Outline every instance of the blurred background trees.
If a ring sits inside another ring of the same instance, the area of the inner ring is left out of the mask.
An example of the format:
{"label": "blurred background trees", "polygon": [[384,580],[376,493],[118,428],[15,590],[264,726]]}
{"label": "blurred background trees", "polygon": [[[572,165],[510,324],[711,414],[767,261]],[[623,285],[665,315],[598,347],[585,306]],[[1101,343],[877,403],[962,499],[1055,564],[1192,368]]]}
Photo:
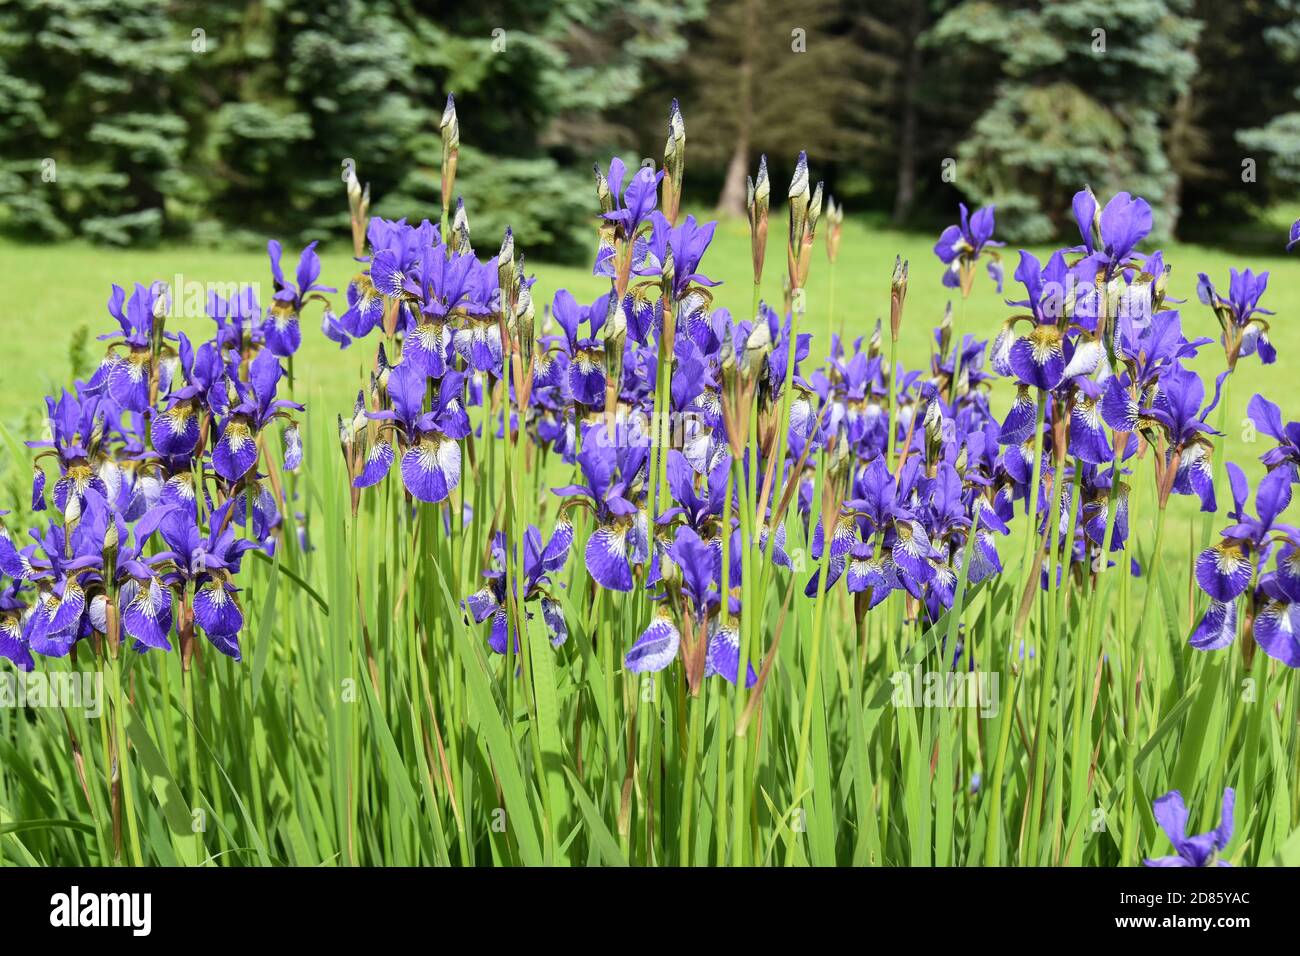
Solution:
{"label": "blurred background trees", "polygon": [[1102,194],[1126,188],[1151,198],[1166,231],[1209,236],[1240,229],[1300,188],[1299,0],[558,0],[484,0],[473,4],[399,0],[6,0],[0,14],[0,229],[31,239],[79,236],[101,243],[256,241],[271,233],[287,240],[344,234],[342,164],[350,158],[372,189],[376,214],[439,206],[437,122],[448,91],[456,92],[464,145],[456,191],[466,199],[476,242],[491,247],[509,223],[537,255],[587,254],[593,162],[617,153],[633,164],[662,155],[669,99],[680,99],[688,125],[688,201],[737,213],[760,153],[767,153],[778,195],[800,149],[808,150],[817,174],[848,209],[926,227],[949,217],[955,200],[998,203],[1000,229],[1013,240],[1046,241],[1063,228],[1070,194],[1085,181]]}

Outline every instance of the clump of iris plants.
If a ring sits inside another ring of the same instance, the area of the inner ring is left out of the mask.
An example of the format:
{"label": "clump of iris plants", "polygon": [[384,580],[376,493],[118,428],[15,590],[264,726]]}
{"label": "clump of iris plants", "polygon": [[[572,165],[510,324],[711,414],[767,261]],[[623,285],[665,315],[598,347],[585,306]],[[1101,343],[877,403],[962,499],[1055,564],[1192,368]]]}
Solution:
{"label": "clump of iris plants", "polygon": [[[302,251],[295,284],[281,273],[279,243],[270,243],[270,254],[275,293],[264,310],[250,286],[227,299],[213,292],[205,303],[213,337],[197,343],[184,333],[165,330],[172,306],[166,286],[136,284],[130,295],[115,284],[107,308],[122,330],[100,337],[112,343],[92,376],[47,399],[46,437],[26,443],[36,450],[30,511],[41,520],[24,546],[8,529],[0,539],[0,568],[10,579],[9,597],[31,602],[27,612],[15,607],[3,654],[26,671],[35,666],[32,655],[64,658],[84,642],[113,649],[125,641],[135,652],[170,651],[175,636],[188,659],[197,632],[222,653],[239,660],[243,615],[235,583],[246,551],[275,552],[289,507],[283,476],[300,468],[303,450],[296,416],[305,406],[283,397],[285,374],[283,364],[300,346],[299,315],[305,299],[327,289],[316,284],[321,265],[312,245]],[[283,440],[283,456],[267,446]]]}
{"label": "clump of iris plants", "polygon": [[[281,271],[279,242],[269,244],[273,294],[263,307],[252,284],[226,298],[213,291],[205,302],[210,335],[200,341],[166,327],[173,310],[171,291],[162,283],[113,288],[106,309],[121,329],[100,337],[110,343],[93,375],[46,399],[45,435],[26,444],[36,450],[29,511],[34,526],[21,538],[9,527],[0,528],[0,570],[4,576],[0,655],[28,673],[43,659],[70,658],[74,666],[100,668],[113,676],[113,733],[105,766],[123,766],[123,656],[180,653],[187,699],[192,699],[191,674],[202,655],[200,641],[238,663],[242,658],[246,616],[239,582],[250,551],[270,556],[285,547],[286,525],[300,547],[292,486],[304,458],[298,416],[305,407],[288,397],[285,367],[301,344],[300,315],[307,304],[333,290],[317,284],[321,265],[312,244],[302,251],[294,281]],[[124,782],[113,773],[115,851],[121,854],[120,805]]]}
{"label": "clump of iris plants", "polygon": [[[556,666],[599,668],[604,687],[594,691],[606,722],[625,705],[611,673],[669,677],[688,705],[677,713],[687,761],[699,759],[695,704],[716,675],[732,686],[727,725],[741,736],[761,706],[792,600],[813,602],[806,694],[822,693],[818,661],[828,606],[847,613],[860,668],[882,644],[894,660],[922,635],[933,635],[955,671],[1017,652],[1051,688],[1063,653],[1050,643],[1026,650],[1022,632],[1082,612],[1083,655],[1110,654],[1125,681],[1137,657],[1128,628],[1105,633],[1096,594],[1108,569],[1158,580],[1169,500],[1189,495],[1204,513],[1217,511],[1223,463],[1216,461],[1227,381],[1242,357],[1275,358],[1259,302],[1268,276],[1234,272],[1227,296],[1202,277],[1200,293],[1218,320],[1228,367],[1208,386],[1189,364],[1213,338],[1184,334],[1189,321],[1167,293],[1169,270],[1161,251],[1143,251],[1153,223],[1149,203],[1122,191],[1103,202],[1085,187],[1071,204],[1079,240],[1042,259],[1021,250],[1007,318],[989,341],[957,329],[950,310],[934,329],[929,365],[905,370],[895,360],[909,283],[907,263],[894,264],[889,331],[850,339],[832,323],[817,331],[805,308],[812,247],[823,226],[830,269],[837,262],[843,215],[799,155],[790,187],[783,303],[762,299],[772,188],[765,156],[749,183],[747,208],[753,267],[752,311],[738,315],[715,304],[716,278],[705,262],[715,227],[679,210],[687,140],[681,111],[673,104],[662,166],[629,169],[617,158],[595,169],[594,275],[608,287],[588,302],[562,289],[540,304],[508,229],[494,257],[476,252],[464,204],[453,197],[459,130],[451,100],[445,118],[442,222],[370,219],[338,327],[350,338],[379,334],[373,371],[340,435],[355,507],[399,463],[401,495],[393,521],[411,521],[418,549],[456,556],[487,583],[461,589],[458,613],[506,663],[498,673],[510,698]],[[1244,640],[1292,668],[1298,661],[1290,608],[1300,597],[1300,544],[1279,520],[1300,456],[1276,409],[1257,395],[1251,414],[1279,443],[1250,514],[1241,469],[1227,465],[1233,506],[1221,543],[1197,559],[1196,578],[1211,599],[1187,644],[1208,652]],[[935,246],[944,285],[971,297],[979,263],[1003,292],[994,207],[961,209]],[[959,620],[967,594],[986,589],[1011,597],[1010,632],[977,640]],[[742,840],[754,803],[753,766],[739,749],[731,761],[733,841]],[[1123,785],[1124,859],[1136,860],[1133,750],[1114,774]],[[979,791],[999,813],[1008,770],[1005,724]],[[1049,791],[1041,774],[1032,777],[1025,812],[1033,857]],[[1155,545],[1133,552],[1133,502],[1154,501]],[[1053,705],[1047,690],[1037,696],[1031,759],[1041,765]],[[792,743],[796,791],[802,786],[811,735],[806,721]],[[1119,711],[1128,733],[1140,718],[1129,693]],[[583,665],[563,651],[572,633],[583,634]],[[1089,677],[1075,677],[1076,709],[1084,706]],[[699,796],[687,786],[681,811],[689,819]],[[727,858],[739,862],[750,852],[734,841]],[[361,235],[352,185],[354,235]]]}
{"label": "clump of iris plants", "polygon": [[[935,245],[940,288],[961,291],[959,306],[922,320],[908,304],[911,264],[897,257],[889,277],[889,319],[852,336],[832,303],[845,217],[800,153],[783,196],[762,157],[747,192],[751,295],[735,294],[708,260],[717,227],[682,210],[687,123],[673,103],[661,163],[629,167],[616,157],[593,169],[591,295],[539,289],[512,230],[483,242],[455,188],[461,139],[451,97],[443,113],[439,220],[369,217],[370,195],[350,168],[346,187],[356,268],[335,311],[309,245],[291,282],[272,243],[274,294],[264,311],[250,294],[209,303],[216,334],[199,346],[163,327],[162,291],[142,287],[109,303],[124,333],[93,378],[51,403],[52,488],[38,470],[31,508],[56,512],[26,548],[2,541],[4,655],[27,667],[34,655],[132,647],[194,655],[196,633],[236,660],[242,652],[241,566],[249,553],[277,562],[302,500],[293,477],[303,457],[290,376],[304,309],[320,303],[322,335],[366,363],[354,403],[336,419],[340,453],[317,493],[327,513],[319,575],[330,580],[330,622],[302,640],[327,663],[312,672],[329,734],[339,855],[354,863],[410,836],[413,859],[441,862],[833,862],[1138,863],[1143,795],[1171,790],[1154,809],[1182,861],[1200,866],[1227,849],[1234,792],[1259,800],[1274,717],[1293,699],[1300,598],[1300,533],[1284,521],[1300,465],[1300,426],[1258,393],[1246,408],[1269,443],[1253,481],[1223,454],[1227,409],[1242,360],[1274,361],[1262,300],[1268,275],[1234,271],[1225,295],[1202,276],[1200,309],[1171,297],[1165,253],[1151,248],[1152,209],[1141,197],[1079,190],[1070,206],[1078,239],[1041,257],[1022,250],[1007,284],[994,206],[960,214]],[[1188,838],[1181,792],[1195,800],[1234,781],[1217,831]],[[921,718],[887,689],[923,666],[947,695]],[[978,295],[1005,297],[1002,323],[973,334],[965,303]],[[404,815],[358,841],[384,793],[399,793]],[[828,308],[809,309],[818,240],[825,239]],[[897,357],[904,331],[929,340],[929,357],[908,368]],[[1256,711],[1224,692],[1247,676],[1270,695]],[[1195,519],[1181,566],[1168,515],[1181,509]],[[473,818],[485,807],[502,810],[510,825],[481,837]],[[1210,379],[1195,370],[1217,340],[1225,361]],[[338,705],[335,685],[364,692],[365,707]],[[948,700],[959,685],[975,688],[964,710]],[[780,302],[762,295],[776,268]],[[284,460],[267,447],[278,429]]]}

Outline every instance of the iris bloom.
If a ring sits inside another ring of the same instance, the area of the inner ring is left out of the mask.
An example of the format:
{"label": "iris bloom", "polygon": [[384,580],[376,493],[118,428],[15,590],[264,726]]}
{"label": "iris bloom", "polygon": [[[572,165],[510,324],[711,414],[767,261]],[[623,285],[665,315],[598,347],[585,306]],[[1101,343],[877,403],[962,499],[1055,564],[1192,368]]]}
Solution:
{"label": "iris bloom", "polygon": [[1217,510],[1212,471],[1213,444],[1207,436],[1220,434],[1206,424],[1206,419],[1219,402],[1226,371],[1217,376],[1214,398],[1201,409],[1205,388],[1200,376],[1189,370],[1179,369],[1163,378],[1163,401],[1155,403],[1150,414],[1164,429],[1168,439],[1166,451],[1166,467],[1177,464],[1170,488],[1176,494],[1198,494],[1204,513]]}
{"label": "iris bloom", "polygon": [[1231,866],[1227,861],[1214,859],[1216,854],[1226,849],[1232,837],[1235,796],[1233,788],[1226,788],[1223,795],[1220,825],[1207,833],[1191,836],[1186,833],[1189,815],[1181,794],[1177,789],[1155,800],[1153,808],[1154,816],[1176,851],[1176,855],[1145,859],[1143,864],[1149,867],[1180,867]]}
{"label": "iris bloom", "polygon": [[1300,476],[1300,422],[1289,422],[1283,425],[1280,407],[1256,393],[1248,403],[1247,412],[1254,425],[1260,430],[1277,441],[1278,445],[1264,454],[1260,459],[1268,468],[1272,469],[1284,464],[1291,469],[1293,482]]}
{"label": "iris bloom", "polygon": [[195,351],[188,337],[180,333],[179,363],[184,383],[174,383],[168,394],[164,410],[152,419],[150,435],[154,450],[162,457],[189,456],[195,451],[200,435],[200,417],[214,408],[225,410],[226,404],[224,369],[219,352],[214,342],[205,342]]}
{"label": "iris bloom", "polygon": [[[561,290],[554,297],[552,314],[565,333],[565,340],[559,343],[567,357],[562,363],[567,367],[568,393],[577,403],[598,409],[604,409],[606,382],[603,338],[599,335],[608,314],[608,295],[599,297],[590,307],[580,306],[568,290]],[[580,327],[584,322],[588,324],[589,334],[580,335]]]}
{"label": "iris bloom", "polygon": [[22,586],[20,581],[15,580],[0,592],[0,657],[8,660],[21,671],[28,672],[34,670],[35,662],[22,633],[22,615],[27,606],[18,596]]}
{"label": "iris bloom", "polygon": [[[946,267],[942,280],[944,287],[961,289],[964,297],[969,295],[973,281],[975,265],[985,248],[1001,247],[1003,243],[992,240],[995,224],[994,206],[983,207],[971,215],[965,203],[959,203],[960,222],[944,229],[934,248],[935,254]],[[1002,292],[1002,269],[995,253],[988,264],[989,275],[996,283],[998,292]]]}
{"label": "iris bloom", "polygon": [[157,569],[163,583],[183,594],[192,589],[194,619],[217,650],[237,661],[242,658],[238,638],[244,622],[243,614],[235,596],[238,590],[233,583],[233,577],[238,574],[244,552],[258,547],[257,543],[239,535],[229,519],[234,500],[230,500],[212,512],[209,518],[209,531],[205,534],[191,515],[180,509],[170,509],[160,520],[158,527],[166,548],[146,560]]}
{"label": "iris bloom", "polygon": [[1241,272],[1230,268],[1229,292],[1226,296],[1218,292],[1206,274],[1199,274],[1198,294],[1202,302],[1212,307],[1223,331],[1223,340],[1229,368],[1235,368],[1238,358],[1258,353],[1264,365],[1276,362],[1276,350],[1268,339],[1269,323],[1259,316],[1274,315],[1272,311],[1262,308],[1259,304],[1268,282],[1269,272],[1255,274],[1249,268]]}
{"label": "iris bloom", "polygon": [[1274,570],[1260,577],[1260,592],[1256,597],[1256,614],[1253,624],[1253,635],[1257,643],[1268,655],[1292,668],[1300,668],[1300,536],[1293,533],[1288,535],[1278,552]]}
{"label": "iris bloom", "polygon": [[301,344],[300,312],[313,293],[334,292],[338,290],[317,283],[321,270],[321,263],[315,249],[317,242],[310,242],[301,252],[295,276],[296,282],[290,282],[285,278],[281,266],[282,249],[279,241],[271,240],[267,246],[271,266],[275,291],[263,330],[266,346],[275,356],[288,357],[295,353]]}
{"label": "iris bloom", "polygon": [[[54,487],[54,502],[60,513],[66,510],[70,497],[75,496],[84,503],[84,494],[92,488],[107,499],[110,495],[105,473],[111,479],[117,465],[100,466],[104,431],[103,404],[99,396],[78,390],[77,395],[64,390],[57,402],[51,397],[46,398],[50,435],[48,439],[26,442],[29,447],[50,449],[37,455],[37,460],[46,455],[54,455],[59,462],[60,476]],[[43,472],[38,466],[34,472],[32,511],[45,509],[44,489],[46,480]]]}
{"label": "iris bloom", "polygon": [[[159,302],[160,288],[147,288],[137,282],[129,301],[122,287],[113,284],[107,310],[120,323],[122,342],[128,351],[125,356],[111,350],[87,385],[88,391],[94,392],[102,388],[124,409],[141,412],[149,406],[153,360],[155,307]],[[116,338],[116,332],[100,338]]]}
{"label": "iris bloom", "polygon": [[586,483],[554,488],[554,493],[566,498],[563,509],[575,506],[586,507],[594,513],[597,526],[589,537],[585,550],[586,566],[592,578],[603,587],[617,591],[631,591],[633,584],[632,565],[645,562],[649,557],[648,520],[640,501],[644,495],[649,459],[649,443],[627,441],[628,435],[621,429],[613,442],[609,439],[604,425],[588,425],[583,429],[582,448],[576,459]]}
{"label": "iris bloom", "polygon": [[[1083,243],[1073,251],[1083,252],[1091,274],[1101,275],[1107,282],[1121,269],[1133,266],[1136,248],[1149,234],[1153,225],[1151,207],[1145,199],[1132,197],[1128,192],[1120,192],[1114,195],[1098,213],[1098,203],[1091,191],[1086,189],[1075,194],[1072,204],[1074,215]],[[1093,284],[1087,282],[1086,287],[1091,288]]]}
{"label": "iris bloom", "polygon": [[275,354],[268,349],[261,350],[249,365],[249,382],[239,379],[233,367],[228,367],[228,377],[238,400],[230,405],[220,423],[220,436],[212,452],[213,469],[227,481],[237,481],[253,468],[259,453],[259,437],[262,430],[276,418],[287,418],[286,409],[304,410],[303,406],[294,402],[276,399],[277,383],[284,373]]}
{"label": "iris bloom", "polygon": [[442,502],[460,484],[462,459],[459,441],[469,434],[470,426],[468,415],[462,403],[464,376],[461,372],[448,372],[438,383],[437,392],[431,412],[422,410],[429,380],[413,362],[403,361],[388,374],[387,390],[392,409],[367,412],[366,417],[386,423],[380,429],[386,434],[369,452],[362,473],[353,481],[354,487],[363,488],[376,484],[387,474],[400,448],[402,483],[417,500],[433,503]]}
{"label": "iris bloom", "polygon": [[[1032,254],[1021,250],[1019,264],[1013,277],[1026,288],[1027,299],[1008,303],[1028,310],[1028,314],[1015,315],[1004,323],[992,347],[992,365],[999,374],[1014,374],[1020,382],[1037,389],[1050,390],[1060,385],[1067,368],[1064,298],[1069,271],[1061,252],[1054,253],[1045,266]],[[1016,337],[1014,330],[1016,323],[1028,321],[1032,327],[1026,335]]]}
{"label": "iris bloom", "polygon": [[1262,479],[1255,493],[1256,516],[1249,515],[1243,509],[1251,492],[1245,476],[1235,463],[1228,463],[1227,468],[1235,506],[1228,514],[1236,523],[1224,529],[1219,543],[1201,552],[1195,563],[1196,580],[1211,600],[1209,607],[1188,643],[1199,650],[1213,650],[1228,646],[1235,637],[1239,598],[1251,584],[1257,568],[1267,560],[1272,546],[1271,536],[1275,529],[1290,530],[1276,522],[1292,499],[1289,469],[1275,469]]}
{"label": "iris bloom", "polygon": [[[621,159],[615,157],[610,162],[607,175],[597,172],[600,193],[608,195],[602,202],[610,206],[601,216],[610,228],[608,233],[602,232],[602,239],[593,269],[593,275],[616,278],[619,265],[616,254],[619,242],[625,246],[628,242],[645,241],[638,235],[656,208],[658,197],[658,185],[664,174],[645,167],[637,167],[624,191],[623,182],[627,174],[627,168]],[[631,261],[625,259],[626,268],[630,271]]]}
{"label": "iris bloom", "polygon": [[[549,632],[552,646],[559,647],[568,639],[567,624],[560,604],[551,595],[551,576],[559,573],[567,562],[573,541],[573,527],[566,519],[560,519],[549,540],[544,543],[539,529],[531,525],[525,531],[522,599],[525,605],[536,601]],[[507,654],[509,620],[506,599],[506,578],[505,569],[506,541],[504,532],[496,532],[492,548],[493,565],[484,574],[490,583],[469,597],[465,604],[477,624],[491,617],[489,645],[497,654]],[[517,636],[514,651],[520,650]],[[533,616],[532,611],[526,611],[529,621]]]}

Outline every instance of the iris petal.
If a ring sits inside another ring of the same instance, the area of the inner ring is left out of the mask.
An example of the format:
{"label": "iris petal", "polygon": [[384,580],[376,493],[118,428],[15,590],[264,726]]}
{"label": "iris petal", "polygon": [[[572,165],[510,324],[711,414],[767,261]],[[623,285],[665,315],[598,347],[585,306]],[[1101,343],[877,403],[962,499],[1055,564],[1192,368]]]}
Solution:
{"label": "iris petal", "polygon": [[596,529],[589,538],[585,551],[585,557],[589,573],[596,582],[607,589],[626,592],[632,590],[633,582],[627,555],[625,531],[617,526],[605,525]]}
{"label": "iris petal", "polygon": [[1196,558],[1195,571],[1197,580],[1202,589],[1217,602],[1229,601],[1240,595],[1248,586],[1253,570],[1253,564],[1240,545],[1231,541],[1225,541],[1203,551]]}
{"label": "iris petal", "polygon": [[659,671],[671,664],[678,651],[681,636],[671,617],[666,612],[659,612],[635,643],[625,658],[625,666],[630,671],[638,673]]}
{"label": "iris petal", "polygon": [[1226,602],[1213,601],[1187,643],[1199,650],[1215,650],[1229,646],[1233,641],[1235,636],[1237,615],[1237,602],[1235,598]]}

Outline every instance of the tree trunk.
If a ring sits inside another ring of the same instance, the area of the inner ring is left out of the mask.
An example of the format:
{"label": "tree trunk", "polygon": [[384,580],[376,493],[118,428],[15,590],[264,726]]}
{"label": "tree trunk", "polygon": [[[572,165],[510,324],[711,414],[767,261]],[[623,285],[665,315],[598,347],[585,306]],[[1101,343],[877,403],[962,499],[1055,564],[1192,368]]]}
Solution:
{"label": "tree trunk", "polygon": [[910,214],[916,198],[917,132],[916,94],[922,67],[922,52],[920,39],[925,27],[926,3],[922,0],[913,0],[909,20],[902,81],[898,168],[895,202],[892,217],[894,222],[903,222]]}
{"label": "tree trunk", "polygon": [[737,135],[721,193],[717,203],[719,215],[740,217],[746,215],[747,183],[747,174],[749,163],[750,138],[753,122],[753,54],[751,38],[754,34],[754,0],[746,0],[744,7],[744,25],[739,45],[739,93],[737,107]]}
{"label": "tree trunk", "polygon": [[740,217],[746,215],[746,203],[747,193],[746,184],[748,172],[749,154],[748,136],[743,134],[737,137],[732,156],[729,162],[723,187],[717,203],[718,211],[721,215]]}

